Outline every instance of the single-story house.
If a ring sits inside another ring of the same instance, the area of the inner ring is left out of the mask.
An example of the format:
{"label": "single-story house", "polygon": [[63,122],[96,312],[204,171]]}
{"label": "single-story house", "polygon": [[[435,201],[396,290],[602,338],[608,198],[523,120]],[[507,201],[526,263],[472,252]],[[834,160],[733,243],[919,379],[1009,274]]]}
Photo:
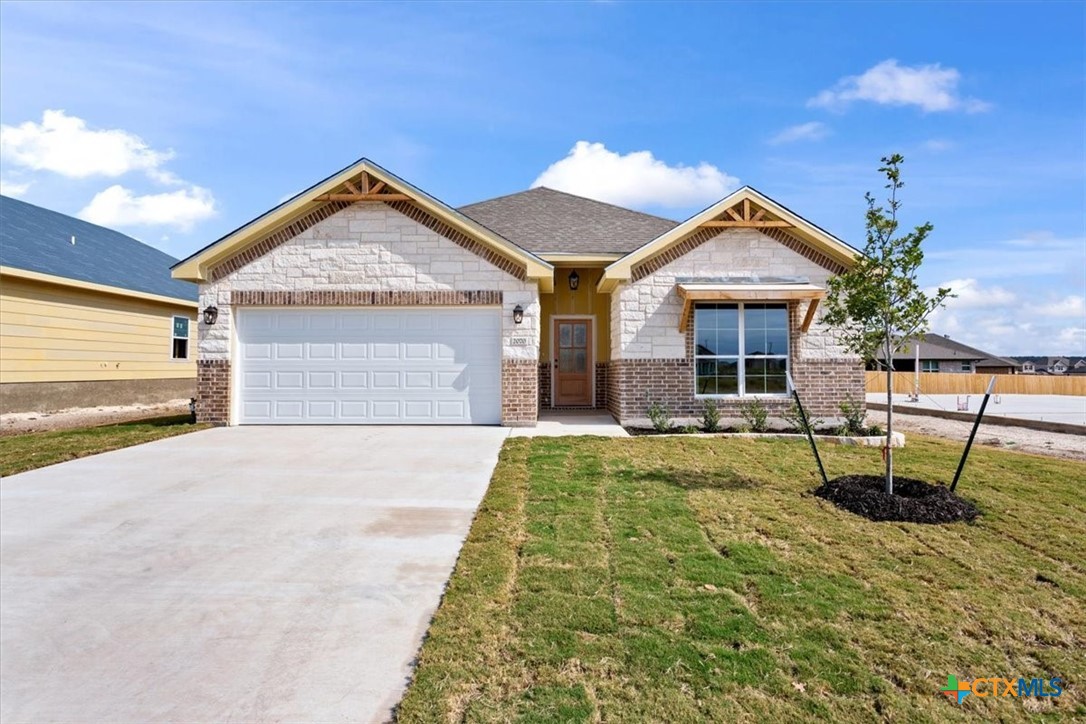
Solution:
{"label": "single-story house", "polygon": [[[893,357],[894,370],[899,371],[916,371],[917,346],[919,346],[920,372],[965,373],[1006,374],[1018,374],[1021,370],[1021,365],[1016,360],[1000,357],[953,340],[949,336],[931,333],[925,333],[916,340],[908,341]],[[879,360],[881,369],[883,356]]]}
{"label": "single-story house", "polygon": [[124,234],[19,200],[0,196],[0,409],[3,413],[156,402],[192,397],[195,391],[197,286],[171,277],[170,266],[178,260]]}
{"label": "single-story house", "polygon": [[363,158],[207,246],[173,267],[174,277],[200,284],[197,416],[215,424],[363,424],[367,423],[535,425],[540,409],[606,409],[623,424],[643,424],[650,403],[662,403],[677,421],[699,417],[705,400],[714,400],[733,418],[746,400],[761,399],[772,412],[789,407],[789,376],[814,415],[834,417],[843,398],[864,399],[864,366],[820,320],[827,279],[855,262],[857,250],[751,187],[744,187],[681,223],[541,187],[455,209],[372,162]]}

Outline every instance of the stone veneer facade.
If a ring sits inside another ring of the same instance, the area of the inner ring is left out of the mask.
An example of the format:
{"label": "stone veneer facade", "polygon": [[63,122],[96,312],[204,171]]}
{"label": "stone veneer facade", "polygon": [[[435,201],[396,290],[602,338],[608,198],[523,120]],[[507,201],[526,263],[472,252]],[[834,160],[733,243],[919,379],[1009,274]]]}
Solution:
{"label": "stone veneer facade", "polygon": [[[792,239],[778,240],[753,229],[729,229],[716,234],[704,233],[683,243],[682,255],[674,254],[669,261],[651,260],[634,272],[632,281],[620,285],[612,294],[611,331],[611,360],[607,377],[607,408],[622,424],[647,425],[647,407],[653,402],[663,403],[676,419],[692,421],[702,415],[703,401],[694,394],[693,321],[683,333],[678,327],[683,305],[675,287],[679,278],[760,277],[803,277],[820,286],[841,269],[823,255],[808,250]],[[806,335],[798,332],[809,302],[790,302],[790,371],[810,414],[828,418],[839,417],[838,404],[848,395],[862,404],[864,399],[864,373],[860,359],[846,351],[833,330],[822,323],[820,310]],[[716,398],[724,417],[738,418],[739,407],[747,398]],[[790,398],[760,397],[772,416],[790,406]]]}
{"label": "stone veneer facade", "polygon": [[[539,298],[536,283],[522,279],[504,260],[494,259],[461,234],[411,207],[398,208],[379,202],[364,202],[316,214],[290,229],[290,234],[276,234],[258,244],[260,254],[242,252],[245,261],[228,260],[211,271],[211,281],[200,286],[200,308],[219,307],[218,322],[211,327],[199,322],[197,419],[218,424],[229,424],[231,415],[230,362],[234,336],[234,307],[245,305],[327,305],[364,306],[493,304],[502,306],[502,423],[508,425],[533,425],[538,410]],[[523,323],[514,325],[511,311],[519,304],[525,309]]]}

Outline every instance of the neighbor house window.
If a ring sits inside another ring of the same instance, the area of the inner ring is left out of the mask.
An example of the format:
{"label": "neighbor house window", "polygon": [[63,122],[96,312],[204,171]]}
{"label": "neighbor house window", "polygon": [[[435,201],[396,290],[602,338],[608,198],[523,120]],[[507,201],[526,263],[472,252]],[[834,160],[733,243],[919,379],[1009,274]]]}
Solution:
{"label": "neighbor house window", "polygon": [[174,316],[172,320],[172,359],[179,360],[184,360],[189,358],[189,318],[178,316]]}
{"label": "neighbor house window", "polygon": [[936,360],[921,360],[921,372],[939,372],[939,362]]}
{"label": "neighbor house window", "polygon": [[694,318],[695,391],[697,395],[783,395],[788,393],[787,379],[788,359],[788,310],[786,304],[737,303],[733,304],[700,304],[695,307]]}
{"label": "neighbor house window", "polygon": [[961,371],[966,372],[972,372],[972,363],[967,361],[961,363]]}

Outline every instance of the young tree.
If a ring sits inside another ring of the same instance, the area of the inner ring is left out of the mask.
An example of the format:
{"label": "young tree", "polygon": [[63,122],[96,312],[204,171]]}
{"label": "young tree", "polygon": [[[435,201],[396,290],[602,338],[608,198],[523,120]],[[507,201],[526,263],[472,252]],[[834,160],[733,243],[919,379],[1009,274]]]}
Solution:
{"label": "young tree", "polygon": [[905,341],[926,331],[930,314],[952,296],[950,288],[941,288],[930,297],[917,285],[916,274],[923,260],[921,245],[934,227],[927,222],[898,237],[899,190],[904,186],[900,176],[901,155],[895,154],[881,159],[880,173],[886,176],[889,195],[886,207],[878,205],[870,192],[866,194],[866,241],[862,256],[854,267],[829,280],[824,321],[840,330],[842,340],[847,348],[869,360],[878,360],[880,351],[884,359],[887,379],[887,403],[885,491],[893,494],[893,401],[892,392],[893,354],[902,348]]}

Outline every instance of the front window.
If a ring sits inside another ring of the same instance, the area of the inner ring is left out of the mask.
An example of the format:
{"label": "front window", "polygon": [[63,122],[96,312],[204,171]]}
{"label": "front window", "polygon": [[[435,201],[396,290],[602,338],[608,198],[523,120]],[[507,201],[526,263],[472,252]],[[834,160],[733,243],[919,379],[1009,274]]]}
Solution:
{"label": "front window", "polygon": [[698,304],[694,311],[695,393],[700,396],[739,395],[787,395],[788,343],[788,307],[784,304],[742,303],[724,304]]}
{"label": "front window", "polygon": [[921,360],[921,371],[926,372],[939,372],[939,362],[936,360]]}
{"label": "front window", "polygon": [[189,319],[181,316],[174,316],[172,319],[172,359],[177,360],[186,360],[189,356]]}

